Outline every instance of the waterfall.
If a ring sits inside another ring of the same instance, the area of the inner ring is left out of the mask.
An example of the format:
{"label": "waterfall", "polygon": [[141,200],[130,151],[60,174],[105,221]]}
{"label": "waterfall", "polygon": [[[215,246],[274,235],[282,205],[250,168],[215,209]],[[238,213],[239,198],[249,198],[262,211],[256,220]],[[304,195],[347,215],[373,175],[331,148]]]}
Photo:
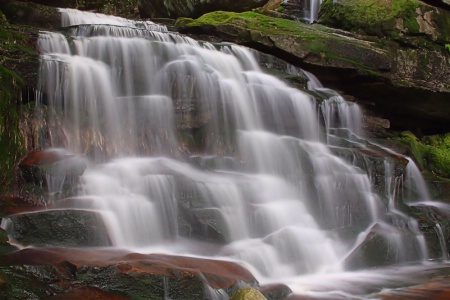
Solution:
{"label": "waterfall", "polygon": [[[369,236],[376,235],[386,242],[391,263],[418,261],[428,258],[424,241],[416,223],[396,208],[401,179],[395,157],[381,158],[375,151],[385,152],[362,139],[361,110],[357,104],[348,102],[336,92],[323,87],[313,75],[306,72],[311,92],[303,92],[262,71],[255,56],[248,49],[236,45],[201,42],[168,31],[166,27],[149,22],[137,22],[115,17],[68,9],[61,9],[68,36],[42,31],[38,43],[41,54],[39,106],[46,105],[49,110],[44,144],[87,156],[90,162],[81,179],[78,195],[69,201],[55,201],[52,208],[97,210],[107,227],[113,247],[124,248],[139,252],[163,252],[240,260],[250,267],[260,280],[274,281],[306,275],[344,271],[350,259]],[[311,21],[315,18],[320,1],[310,1]],[[189,137],[193,147],[185,147],[184,135]],[[320,104],[313,96],[320,95]]]}
{"label": "waterfall", "polygon": [[304,20],[310,23],[313,23],[317,21],[320,7],[322,0],[283,0],[283,6],[288,13],[299,19]]}
{"label": "waterfall", "polygon": [[322,2],[322,0],[310,0],[308,9],[305,10],[305,19],[309,20],[310,23],[312,23],[318,20],[318,15],[320,6]]}

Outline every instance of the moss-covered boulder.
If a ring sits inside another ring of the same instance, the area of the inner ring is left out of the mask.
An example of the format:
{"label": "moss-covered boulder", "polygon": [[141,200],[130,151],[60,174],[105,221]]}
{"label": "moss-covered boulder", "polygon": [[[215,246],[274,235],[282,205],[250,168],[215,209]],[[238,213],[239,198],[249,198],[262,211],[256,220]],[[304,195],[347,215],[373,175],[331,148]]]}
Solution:
{"label": "moss-covered boulder", "polygon": [[206,13],[220,10],[240,12],[250,10],[254,8],[262,6],[268,2],[268,0],[245,0],[241,1],[229,0],[139,0],[138,3],[139,10],[141,17],[162,18],[168,18],[189,17],[196,18]]}
{"label": "moss-covered boulder", "polygon": [[[195,20],[186,18],[179,18],[176,25],[180,31],[187,32],[212,34],[226,40],[248,45],[282,56],[289,61],[294,61],[298,64],[305,65],[314,65],[318,67],[344,68],[353,76],[357,76],[356,72],[376,76],[383,72],[391,69],[391,61],[388,53],[373,43],[357,40],[352,37],[341,36],[333,32],[333,30],[319,25],[313,26],[290,20],[275,18],[252,12],[237,13],[218,11],[206,14]],[[330,72],[330,76],[336,75]]]}
{"label": "moss-covered boulder", "polygon": [[267,300],[267,298],[256,289],[255,288],[247,287],[248,288],[243,288],[238,290],[230,299],[231,300]]}
{"label": "moss-covered boulder", "polygon": [[8,20],[12,24],[24,24],[34,26],[41,28],[45,28],[50,29],[59,28],[61,24],[61,20],[60,15],[57,8],[38,4],[29,2],[24,2],[12,0],[3,0],[0,4],[0,9],[4,14]]}
{"label": "moss-covered boulder", "polygon": [[325,0],[322,4],[320,12],[320,22],[333,27],[372,35],[393,37],[393,38],[405,35],[422,35],[426,36],[432,40],[436,40],[442,43],[450,40],[450,11],[440,8],[431,6],[416,0],[390,0],[386,1],[368,0],[341,0],[337,1],[329,0]]}
{"label": "moss-covered boulder", "polygon": [[372,102],[376,105],[375,109],[383,112],[387,118],[394,116],[391,120],[393,126],[401,126],[408,122],[414,122],[415,126],[436,128],[449,127],[450,121],[450,100],[450,79],[449,56],[443,45],[434,44],[430,41],[426,43],[420,40],[416,46],[406,45],[394,40],[380,39],[335,29],[316,24],[311,25],[289,20],[267,16],[253,12],[236,13],[220,11],[206,14],[197,19],[179,18],[176,24],[179,31],[185,33],[213,35],[223,40],[242,44],[279,57],[316,75],[326,86],[337,87],[349,95]]}

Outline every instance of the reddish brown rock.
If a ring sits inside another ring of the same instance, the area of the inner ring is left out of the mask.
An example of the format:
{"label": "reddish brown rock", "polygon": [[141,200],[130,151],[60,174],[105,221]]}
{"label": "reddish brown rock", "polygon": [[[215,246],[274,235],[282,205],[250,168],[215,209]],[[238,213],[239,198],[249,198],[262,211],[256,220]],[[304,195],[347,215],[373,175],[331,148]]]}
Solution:
{"label": "reddish brown rock", "polygon": [[34,211],[42,209],[44,207],[42,203],[36,203],[29,200],[23,197],[15,195],[0,195],[0,216],[4,216],[26,212]]}
{"label": "reddish brown rock", "polygon": [[386,300],[445,300],[450,299],[450,277],[447,276],[445,277],[431,280],[430,282],[406,288],[385,291],[378,294],[376,298]]}
{"label": "reddish brown rock", "polygon": [[[0,278],[3,271],[10,275],[10,286],[8,295],[20,295],[21,287],[26,286],[31,291],[36,287],[35,297],[41,297],[40,293],[52,293],[59,297],[53,299],[75,299],[79,297],[90,299],[123,299],[119,297],[133,298],[137,295],[150,299],[167,297],[175,299],[186,296],[190,299],[202,299],[210,296],[211,290],[207,286],[216,289],[222,289],[231,295],[240,287],[257,285],[255,278],[244,268],[232,262],[191,257],[157,254],[146,254],[128,253],[117,250],[98,250],[61,248],[35,249],[30,248],[4,255],[0,261]],[[107,298],[111,296],[118,298]]]}

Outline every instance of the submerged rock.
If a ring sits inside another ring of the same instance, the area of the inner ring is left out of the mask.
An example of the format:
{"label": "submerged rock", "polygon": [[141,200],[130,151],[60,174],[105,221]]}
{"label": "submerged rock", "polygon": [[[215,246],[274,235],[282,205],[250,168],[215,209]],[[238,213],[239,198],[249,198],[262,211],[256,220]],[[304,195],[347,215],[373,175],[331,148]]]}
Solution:
{"label": "submerged rock", "polygon": [[376,223],[366,235],[364,239],[349,255],[344,262],[346,269],[351,270],[384,266],[401,263],[405,257],[416,257],[417,261],[421,259],[420,250],[414,235],[406,230],[382,223]]}

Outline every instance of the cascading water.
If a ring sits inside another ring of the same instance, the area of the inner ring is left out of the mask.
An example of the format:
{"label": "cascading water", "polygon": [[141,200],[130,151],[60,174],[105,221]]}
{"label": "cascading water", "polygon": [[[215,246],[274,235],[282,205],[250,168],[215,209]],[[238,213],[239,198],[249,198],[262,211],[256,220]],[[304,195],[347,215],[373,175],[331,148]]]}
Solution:
{"label": "cascading water", "polygon": [[319,10],[322,0],[284,0],[282,4],[286,10],[291,11],[288,13],[295,17],[306,21],[312,23],[318,20],[318,16]]}
{"label": "cascading water", "polygon": [[[134,22],[120,18],[63,9],[63,26],[69,26],[70,40],[58,33],[42,32],[38,43],[41,53],[41,99],[49,108],[47,144],[87,156],[92,162],[83,175],[78,196],[70,201],[54,201],[52,208],[80,208],[98,211],[106,224],[113,246],[141,252],[163,251],[173,253],[238,259],[246,263],[262,281],[300,282],[296,277],[343,271],[346,260],[373,228],[396,254],[392,263],[424,260],[427,256],[420,233],[407,217],[396,211],[395,203],[398,191],[398,178],[389,160],[383,161],[386,182],[378,195],[372,185],[378,180],[369,170],[374,163],[357,154],[368,150],[358,137],[361,133],[359,106],[347,102],[335,92],[314,84],[309,86],[326,99],[318,106],[314,98],[261,71],[253,55],[246,48],[225,44],[216,46],[167,32],[167,28],[148,22]],[[179,141],[179,135],[185,125],[183,115],[196,113],[201,124],[195,131],[204,133],[200,141],[196,141],[197,153],[188,154]],[[195,246],[198,240],[209,241],[214,247]],[[325,120],[325,139],[320,128],[321,119]],[[404,243],[412,243],[411,251],[405,251]],[[342,145],[357,149],[355,153]],[[324,116],[317,118],[319,110]]]}
{"label": "cascading water", "polygon": [[310,0],[309,3],[308,9],[305,10],[305,18],[311,23],[318,20],[318,15],[320,6],[322,2],[322,0]]}

